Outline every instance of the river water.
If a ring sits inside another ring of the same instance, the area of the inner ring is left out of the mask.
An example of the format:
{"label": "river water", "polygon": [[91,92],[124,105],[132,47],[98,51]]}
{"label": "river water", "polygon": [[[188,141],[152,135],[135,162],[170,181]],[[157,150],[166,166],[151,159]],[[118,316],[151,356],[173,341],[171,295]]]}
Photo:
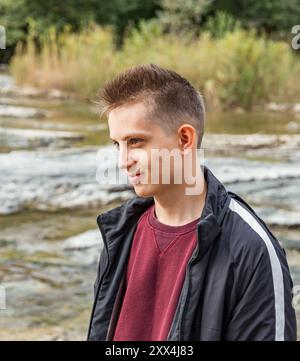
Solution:
{"label": "river water", "polygon": [[[83,340],[86,336],[93,295],[93,284],[96,273],[97,262],[102,245],[100,233],[96,225],[96,218],[98,214],[121,203],[134,195],[128,183],[117,186],[100,184],[96,177],[97,171],[115,166],[114,158],[99,162],[97,153],[107,151],[114,152],[108,142],[108,130],[105,121],[99,121],[95,106],[72,100],[62,100],[58,98],[37,98],[25,96],[13,96],[11,92],[2,90],[13,86],[13,78],[1,75],[0,81],[0,283],[6,294],[6,309],[0,309],[0,339],[37,340]],[[266,221],[286,249],[295,286],[300,284],[300,116],[287,113],[233,113],[208,114],[204,144],[206,164],[228,188],[244,197]],[[300,320],[300,304],[296,304],[297,315]]]}

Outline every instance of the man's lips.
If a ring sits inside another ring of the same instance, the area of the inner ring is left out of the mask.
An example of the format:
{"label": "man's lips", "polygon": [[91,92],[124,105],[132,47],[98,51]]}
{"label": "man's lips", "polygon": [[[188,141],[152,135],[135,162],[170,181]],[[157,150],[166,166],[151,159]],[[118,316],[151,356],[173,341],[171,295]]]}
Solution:
{"label": "man's lips", "polygon": [[141,178],[142,173],[139,172],[134,175],[132,175],[128,174],[129,180],[129,181],[134,185],[138,184]]}
{"label": "man's lips", "polygon": [[136,172],[138,173],[132,174],[128,173],[128,176],[132,178],[138,176],[142,174],[140,172]]}
{"label": "man's lips", "polygon": [[138,171],[137,172],[130,174],[132,173],[128,173],[128,176],[132,178],[132,177],[136,177],[142,174],[140,173],[142,172]]}

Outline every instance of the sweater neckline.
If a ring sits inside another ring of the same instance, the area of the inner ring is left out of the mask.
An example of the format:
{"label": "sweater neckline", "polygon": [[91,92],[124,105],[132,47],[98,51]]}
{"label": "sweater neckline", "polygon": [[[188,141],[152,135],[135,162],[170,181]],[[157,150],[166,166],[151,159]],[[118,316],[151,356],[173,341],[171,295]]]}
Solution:
{"label": "sweater neckline", "polygon": [[151,226],[156,230],[161,231],[159,232],[174,233],[184,233],[188,231],[195,231],[197,223],[199,222],[200,218],[200,217],[186,224],[178,226],[173,226],[165,224],[159,221],[156,216],[155,209],[155,205],[151,205],[148,216],[148,221],[150,225]]}

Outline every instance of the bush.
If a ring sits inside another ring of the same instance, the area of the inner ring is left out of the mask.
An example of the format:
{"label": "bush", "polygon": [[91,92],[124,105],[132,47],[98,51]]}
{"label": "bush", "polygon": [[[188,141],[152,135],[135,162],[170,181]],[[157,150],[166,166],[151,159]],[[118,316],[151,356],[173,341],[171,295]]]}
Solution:
{"label": "bush", "polygon": [[158,22],[154,20],[149,22],[141,22],[138,30],[132,30],[125,40],[123,47],[117,51],[113,45],[113,33],[111,29],[91,26],[80,34],[72,34],[67,31],[58,36],[53,29],[40,40],[41,47],[39,53],[32,39],[33,35],[28,40],[26,49],[19,49],[11,64],[11,70],[18,83],[50,88],[54,87],[75,92],[83,96],[94,98],[97,90],[107,80],[122,70],[130,66],[150,62],[173,69],[187,78],[203,93],[210,108],[221,106],[225,108],[240,106],[250,110],[253,106],[275,99],[285,101],[287,96],[299,89],[297,79],[299,79],[299,61],[286,42],[269,40],[263,36],[258,37],[254,31],[246,31],[237,27],[232,31],[227,31],[223,37],[212,37],[208,32],[204,32],[197,38],[187,35],[164,34]]}
{"label": "bush", "polygon": [[47,88],[58,88],[66,91],[75,92],[83,96],[92,96],[97,90],[99,86],[112,76],[113,71],[116,67],[114,64],[115,59],[113,41],[113,34],[112,30],[91,26],[81,33],[71,33],[67,27],[59,36],[53,27],[48,33],[39,38],[39,52],[35,43],[35,34],[32,28],[25,47],[17,46],[16,54],[13,58],[11,64],[11,71],[19,84],[27,84],[38,87]]}

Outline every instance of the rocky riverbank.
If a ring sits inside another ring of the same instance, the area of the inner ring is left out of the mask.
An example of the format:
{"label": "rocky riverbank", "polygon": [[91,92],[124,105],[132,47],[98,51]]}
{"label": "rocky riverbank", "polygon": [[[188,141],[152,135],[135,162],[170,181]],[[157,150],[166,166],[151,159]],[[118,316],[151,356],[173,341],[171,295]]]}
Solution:
{"label": "rocky riverbank", "polygon": [[[96,218],[98,214],[123,202],[134,194],[124,175],[118,174],[119,184],[101,182],[99,176],[116,169],[117,154],[108,143],[108,132],[106,123],[99,120],[93,105],[80,103],[64,96],[53,96],[31,92],[21,88],[17,97],[11,77],[0,77],[0,281],[6,290],[6,310],[0,310],[0,340],[85,340],[90,315],[97,264],[102,244],[101,236],[96,224]],[[244,197],[266,221],[286,249],[295,286],[300,285],[300,186],[300,128],[291,125],[300,123],[297,115],[288,110],[287,117],[284,112],[244,114],[244,113],[208,114],[207,131],[203,142],[205,163],[228,188]],[[297,316],[300,321],[300,303],[297,307]],[[100,157],[110,151],[111,157]]]}

